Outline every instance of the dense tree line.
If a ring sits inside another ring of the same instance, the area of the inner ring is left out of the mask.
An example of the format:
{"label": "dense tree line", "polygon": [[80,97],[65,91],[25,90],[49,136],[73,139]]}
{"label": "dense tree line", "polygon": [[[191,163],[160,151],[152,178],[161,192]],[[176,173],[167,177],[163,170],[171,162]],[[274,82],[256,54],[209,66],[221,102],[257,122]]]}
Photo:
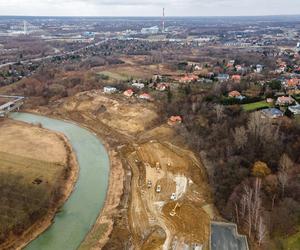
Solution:
{"label": "dense tree line", "polygon": [[173,91],[167,95],[160,110],[162,115],[166,117],[173,115],[182,115],[185,124],[179,130],[191,147],[200,154],[205,153],[207,162],[212,166],[209,170],[210,181],[214,189],[215,203],[223,216],[230,221],[237,222],[240,230],[247,235],[253,244],[268,248],[274,239],[296,232],[300,221],[300,184],[297,175],[300,171],[299,166],[299,156],[300,144],[299,140],[300,128],[292,121],[288,119],[277,121],[262,118],[259,112],[249,113],[243,112],[239,105],[224,106],[214,102],[207,102],[207,97],[211,94],[210,90],[203,91],[199,86],[186,86]]}

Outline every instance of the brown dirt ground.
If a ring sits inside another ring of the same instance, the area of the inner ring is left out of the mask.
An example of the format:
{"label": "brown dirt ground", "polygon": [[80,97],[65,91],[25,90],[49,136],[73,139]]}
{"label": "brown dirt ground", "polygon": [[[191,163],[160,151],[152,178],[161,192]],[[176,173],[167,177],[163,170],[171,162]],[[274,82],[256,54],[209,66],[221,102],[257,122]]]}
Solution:
{"label": "brown dirt ground", "polygon": [[[70,112],[78,112],[82,114],[87,114],[88,117],[95,120],[99,120],[106,125],[112,129],[116,130],[120,133],[127,135],[135,135],[135,134],[145,130],[147,126],[157,118],[157,114],[150,109],[145,105],[152,105],[150,104],[145,104],[136,102],[132,105],[120,100],[110,98],[110,96],[105,95],[99,91],[94,91],[92,92],[87,92],[81,93],[70,99],[66,101],[63,105],[63,110]],[[105,108],[105,111],[99,111]]]}
{"label": "brown dirt ground", "polygon": [[[143,249],[145,243],[143,239],[150,237],[150,233],[154,226],[158,226],[162,228],[167,236],[167,240],[159,246],[168,249],[172,243],[180,238],[180,242],[191,245],[196,243],[204,245],[204,249],[208,249],[208,245],[210,232],[210,216],[203,207],[211,203],[210,191],[206,182],[206,177],[199,170],[202,166],[196,158],[185,150],[181,151],[175,146],[169,143],[161,143],[157,141],[150,141],[150,142],[134,146],[136,149],[127,155],[128,163],[131,167],[133,176],[132,178],[131,199],[129,210],[129,222],[133,239],[133,244],[136,249]],[[169,214],[177,202],[170,201],[170,195],[173,193],[178,193],[178,203],[182,204],[178,210],[177,216],[172,217]],[[161,185],[162,190],[158,195],[155,191],[156,185]],[[198,168],[198,176],[192,176],[194,168]],[[152,187],[149,189],[146,184],[149,179],[152,183]],[[156,163],[159,163],[160,170],[156,169]],[[195,217],[200,219],[195,221]]]}

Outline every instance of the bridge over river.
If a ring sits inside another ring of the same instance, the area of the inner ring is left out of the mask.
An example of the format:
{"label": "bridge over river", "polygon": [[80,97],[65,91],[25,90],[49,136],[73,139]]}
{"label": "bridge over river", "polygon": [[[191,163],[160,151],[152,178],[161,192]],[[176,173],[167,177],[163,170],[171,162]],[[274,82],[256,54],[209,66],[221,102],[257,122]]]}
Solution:
{"label": "bridge over river", "polygon": [[25,98],[21,96],[16,96],[0,95],[0,117],[4,117],[8,115],[10,112],[15,111],[19,111],[20,107],[24,104],[24,100]]}

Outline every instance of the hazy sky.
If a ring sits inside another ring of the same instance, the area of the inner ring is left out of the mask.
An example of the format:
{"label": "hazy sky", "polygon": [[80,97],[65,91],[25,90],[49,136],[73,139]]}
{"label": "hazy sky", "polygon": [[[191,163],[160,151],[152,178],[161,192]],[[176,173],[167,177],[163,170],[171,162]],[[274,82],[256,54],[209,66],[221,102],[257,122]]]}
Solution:
{"label": "hazy sky", "polygon": [[300,0],[0,0],[0,15],[58,15],[67,16],[156,16],[160,15],[164,6],[166,9],[166,14],[170,16],[206,16],[217,15],[221,16],[252,15],[267,15],[290,14],[300,14]]}

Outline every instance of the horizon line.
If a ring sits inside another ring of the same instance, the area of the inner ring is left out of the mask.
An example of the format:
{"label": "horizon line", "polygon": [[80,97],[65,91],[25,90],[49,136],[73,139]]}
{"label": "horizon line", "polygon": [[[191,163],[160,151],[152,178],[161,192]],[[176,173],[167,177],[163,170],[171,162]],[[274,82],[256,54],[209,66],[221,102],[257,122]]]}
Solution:
{"label": "horizon line", "polygon": [[[166,18],[171,17],[171,18],[175,17],[190,18],[194,18],[199,17],[197,18],[218,17],[268,17],[296,17],[300,17],[300,13],[298,14],[271,14],[251,15],[198,15],[200,16],[193,15],[189,16],[179,15],[171,15],[165,16]],[[21,15],[4,15],[0,14],[0,17],[68,17],[73,18],[71,17],[84,18],[91,18],[108,17],[113,18],[124,17],[128,18],[147,17],[153,17],[157,18],[162,16],[146,16],[148,15],[142,16],[129,15],[127,16],[122,16],[116,15],[118,16],[98,15],[100,16],[94,15],[89,15],[91,16],[86,15],[80,16],[82,15],[25,15],[27,14]]]}

